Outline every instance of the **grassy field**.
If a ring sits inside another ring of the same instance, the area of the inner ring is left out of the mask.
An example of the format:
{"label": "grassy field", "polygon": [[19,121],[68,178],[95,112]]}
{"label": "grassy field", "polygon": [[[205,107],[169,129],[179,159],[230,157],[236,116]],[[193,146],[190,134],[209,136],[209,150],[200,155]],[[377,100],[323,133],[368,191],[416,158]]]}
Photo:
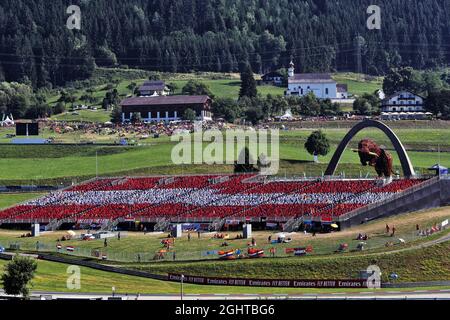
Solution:
{"label": "grassy field", "polygon": [[54,120],[62,121],[85,122],[94,122],[103,123],[107,122],[111,120],[111,112],[101,109],[96,110],[79,110],[75,111],[79,114],[74,114],[71,112],[64,112],[66,113],[56,115],[51,118]]}
{"label": "grassy field", "polygon": [[[232,171],[232,165],[189,165],[177,166],[172,164],[171,153],[177,142],[171,142],[169,137],[162,137],[158,139],[150,138],[139,140],[140,146],[130,147],[110,146],[61,146],[55,145],[33,146],[14,146],[2,145],[0,156],[0,180],[6,183],[52,179],[70,181],[75,180],[79,181],[96,175],[96,151],[98,155],[98,174],[103,175],[132,175],[198,173],[223,173]],[[319,159],[322,164],[312,163],[312,156],[307,153],[304,146],[307,136],[311,133],[311,129],[282,131],[280,135],[280,169],[279,174],[292,174],[312,176],[321,175],[339,142],[347,132],[347,129],[324,129],[331,143],[331,149],[328,155]],[[409,150],[416,150],[408,152],[414,166],[418,171],[427,173],[427,168],[439,162],[444,165],[450,164],[450,152],[436,152],[439,148],[443,151],[450,151],[450,129],[397,129],[396,133]],[[338,172],[344,171],[348,175],[374,175],[372,168],[360,166],[358,156],[348,148],[341,160],[341,164],[338,168]],[[357,134],[349,148],[356,147],[357,141],[368,136],[389,149],[393,148],[389,140],[378,130],[367,129]],[[73,133],[56,137],[62,141],[73,140],[83,141],[88,138]],[[110,135],[98,136],[98,142],[110,142],[118,139],[118,136]],[[396,170],[400,169],[399,161],[396,153],[392,151]]]}
{"label": "grassy field", "polygon": [[382,88],[383,77],[371,77],[369,78],[365,76],[352,73],[338,73],[333,75],[333,79],[339,83],[348,84],[348,90],[350,94],[360,96],[365,93],[373,93],[377,90]]}
{"label": "grassy field", "polygon": [[0,209],[6,208],[25,201],[32,199],[37,198],[45,194],[41,193],[0,193]]}
{"label": "grassy field", "polygon": [[414,250],[384,254],[385,253],[347,256],[321,257],[289,258],[279,259],[247,260],[205,262],[181,262],[146,265],[130,265],[126,267],[157,273],[165,274],[169,271],[191,275],[224,276],[255,277],[271,279],[275,278],[286,279],[313,279],[346,278],[357,275],[359,271],[365,270],[369,265],[378,265],[382,271],[382,281],[387,281],[390,274],[395,271],[399,276],[399,282],[437,281],[450,279],[450,257],[448,253],[450,242],[418,250]]}

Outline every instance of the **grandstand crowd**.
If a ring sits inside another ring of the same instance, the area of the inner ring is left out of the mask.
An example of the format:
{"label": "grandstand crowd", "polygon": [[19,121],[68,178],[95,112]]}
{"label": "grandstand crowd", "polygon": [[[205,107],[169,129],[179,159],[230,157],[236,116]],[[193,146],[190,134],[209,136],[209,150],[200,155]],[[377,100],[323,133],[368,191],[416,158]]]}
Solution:
{"label": "grandstand crowd", "polygon": [[128,218],[154,220],[161,218],[175,219],[187,221],[197,219],[224,219],[273,218],[279,220],[309,216],[331,219],[367,205],[384,200],[423,181],[415,179],[407,180],[403,179],[395,180],[389,184],[382,186],[375,180],[281,181],[263,181],[253,174],[240,175],[212,175],[169,177],[119,178],[99,179],[75,186],[62,191],[53,192],[41,198],[4,210],[0,212],[0,221],[11,220],[49,221],[56,219],[66,219],[74,222],[82,220],[109,220],[121,218]]}

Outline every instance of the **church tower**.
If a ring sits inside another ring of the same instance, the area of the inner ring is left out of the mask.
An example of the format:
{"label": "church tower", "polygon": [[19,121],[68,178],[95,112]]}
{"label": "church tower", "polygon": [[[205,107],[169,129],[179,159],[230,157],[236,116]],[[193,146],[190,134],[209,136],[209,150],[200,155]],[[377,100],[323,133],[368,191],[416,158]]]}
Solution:
{"label": "church tower", "polygon": [[291,61],[289,65],[288,72],[288,76],[289,78],[294,77],[294,72],[295,70],[293,61]]}

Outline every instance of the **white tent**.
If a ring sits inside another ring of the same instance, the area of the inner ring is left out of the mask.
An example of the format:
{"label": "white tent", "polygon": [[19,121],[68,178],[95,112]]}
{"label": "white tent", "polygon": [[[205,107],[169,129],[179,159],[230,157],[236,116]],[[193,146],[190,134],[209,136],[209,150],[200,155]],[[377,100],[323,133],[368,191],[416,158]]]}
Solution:
{"label": "white tent", "polygon": [[289,109],[287,110],[286,110],[285,114],[280,117],[281,120],[292,120],[293,118],[292,113],[290,109]]}
{"label": "white tent", "polygon": [[12,114],[9,116],[11,117],[3,115],[2,120],[0,123],[1,126],[11,126],[15,124],[15,122],[14,122]]}

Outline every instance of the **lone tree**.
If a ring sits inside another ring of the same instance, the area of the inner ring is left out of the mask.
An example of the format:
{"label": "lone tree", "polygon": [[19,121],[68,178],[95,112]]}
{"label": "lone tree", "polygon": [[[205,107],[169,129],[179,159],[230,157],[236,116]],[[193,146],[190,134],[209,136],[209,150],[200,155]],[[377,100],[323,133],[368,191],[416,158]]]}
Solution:
{"label": "lone tree", "polygon": [[29,258],[23,257],[16,257],[13,261],[7,264],[5,268],[5,272],[1,278],[3,287],[6,294],[11,295],[18,295],[20,294],[24,297],[28,297],[29,294],[28,283],[34,278],[37,267],[37,263],[33,260]]}
{"label": "lone tree", "polygon": [[257,169],[254,164],[254,160],[251,155],[249,150],[248,147],[246,147],[242,149],[240,153],[237,161],[235,161],[234,168],[234,172],[237,173],[254,172],[258,171],[258,167]]}
{"label": "lone tree", "polygon": [[241,86],[240,90],[239,95],[240,98],[245,97],[253,98],[257,96],[257,93],[256,82],[254,78],[253,71],[252,71],[250,66],[248,64],[241,73],[240,78],[241,76]]}
{"label": "lone tree", "polygon": [[308,138],[305,144],[305,147],[308,152],[312,155],[317,156],[323,156],[327,155],[330,149],[330,146],[329,141],[325,134],[320,130],[316,131],[314,131]]}
{"label": "lone tree", "polygon": [[111,122],[117,124],[121,123],[122,121],[122,110],[120,106],[116,106],[118,107],[114,107],[111,113]]}

